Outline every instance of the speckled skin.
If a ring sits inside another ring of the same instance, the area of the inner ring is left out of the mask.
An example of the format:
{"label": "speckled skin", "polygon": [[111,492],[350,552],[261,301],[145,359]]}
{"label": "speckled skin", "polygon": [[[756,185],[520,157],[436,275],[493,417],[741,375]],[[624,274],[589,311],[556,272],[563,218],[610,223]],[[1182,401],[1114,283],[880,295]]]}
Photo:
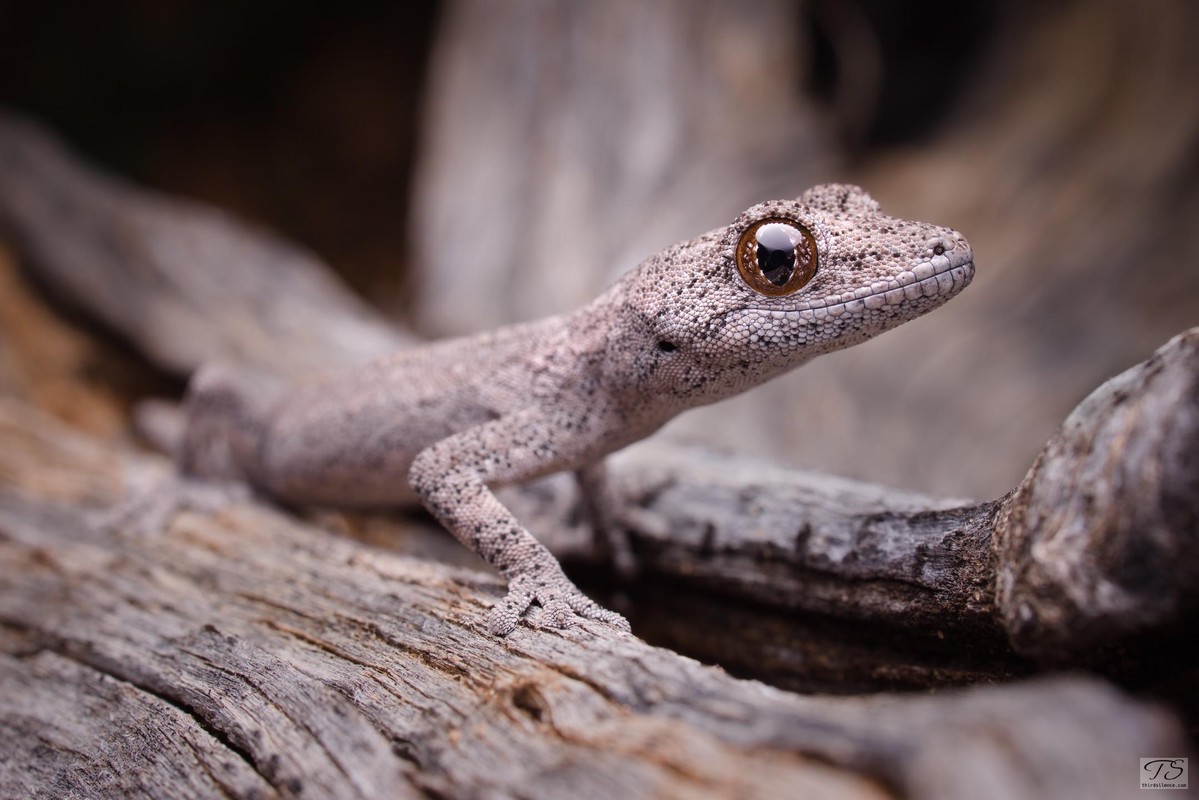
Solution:
{"label": "speckled skin", "polygon": [[[624,619],[587,599],[566,577],[554,557],[502,506],[489,487],[520,482],[551,472],[582,469],[593,489],[602,473],[587,466],[649,434],[684,409],[720,400],[789,370],[816,356],[858,343],[939,306],[970,283],[974,269],[970,246],[953,230],[887,217],[862,189],[844,184],[814,187],[799,198],[756,204],[727,226],[659,252],[625,275],[592,303],[572,313],[465,338],[438,342],[282,393],[248,387],[235,373],[217,368],[201,371],[193,381],[187,406],[190,422],[180,458],[191,473],[242,478],[285,502],[348,507],[388,506],[419,499],[459,540],[497,568],[509,580],[509,593],[490,613],[490,631],[507,635],[534,600],[545,608],[552,625],[569,626],[577,614],[628,628]],[[734,252],[743,230],[768,216],[794,220],[811,232],[819,255],[816,275],[795,294],[772,298],[752,289],[738,273]]]}

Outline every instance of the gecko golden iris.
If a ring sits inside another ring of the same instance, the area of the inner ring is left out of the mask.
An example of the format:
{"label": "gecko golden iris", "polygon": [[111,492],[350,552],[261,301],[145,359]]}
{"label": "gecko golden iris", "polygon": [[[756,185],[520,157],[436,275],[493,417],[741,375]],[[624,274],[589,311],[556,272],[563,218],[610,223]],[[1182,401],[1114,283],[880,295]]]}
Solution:
{"label": "gecko golden iris", "polygon": [[965,238],[951,229],[886,216],[868,194],[854,185],[815,186],[797,199],[766,202],[745,210],[731,224],[653,254],[589,304],[572,312],[471,336],[433,343],[286,390],[264,387],[255,377],[221,365],[202,369],[192,380],[186,405],[188,420],[179,463],[192,474],[238,478],[287,503],[362,508],[422,502],[460,541],[495,567],[509,582],[509,593],[490,611],[489,630],[509,634],[532,604],[543,606],[552,625],[569,626],[578,615],[628,628],[622,617],[595,604],[573,585],[554,558],[494,495],[492,488],[566,470],[575,471],[598,529],[618,556],[629,551],[616,525],[602,467],[604,456],[650,434],[682,411],[744,391],[824,353],[853,345],[936,308],[961,291],[974,275],[973,257]]}
{"label": "gecko golden iris", "polygon": [[739,273],[748,286],[763,294],[770,296],[783,296],[796,292],[809,282],[816,272],[819,260],[815,240],[811,233],[799,223],[784,218],[768,218],[748,226],[737,243],[736,257]]}

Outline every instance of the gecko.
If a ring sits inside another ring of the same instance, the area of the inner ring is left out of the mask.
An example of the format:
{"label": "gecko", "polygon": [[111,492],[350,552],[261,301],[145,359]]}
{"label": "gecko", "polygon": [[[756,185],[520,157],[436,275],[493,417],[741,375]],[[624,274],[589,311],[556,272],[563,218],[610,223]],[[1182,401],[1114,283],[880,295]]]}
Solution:
{"label": "gecko", "polygon": [[603,505],[605,456],[651,434],[680,412],[739,393],[819,356],[868,339],[940,306],[967,286],[975,273],[971,248],[963,236],[948,228],[886,216],[868,192],[853,185],[827,184],[813,187],[797,198],[755,204],[725,226],[664,249],[625,274],[593,301],[575,311],[484,333],[438,341],[291,387],[270,387],[230,367],[206,366],[193,375],[183,405],[186,421],[177,456],[183,472],[196,476],[239,480],[286,504],[348,508],[395,507],[419,502],[459,540],[495,568],[507,582],[508,592],[490,611],[487,628],[495,635],[508,635],[533,603],[541,606],[551,626],[570,627],[581,616],[630,630],[625,618],[588,598],[567,577],[556,559],[497,498],[492,489],[560,471],[574,471],[592,506]]}

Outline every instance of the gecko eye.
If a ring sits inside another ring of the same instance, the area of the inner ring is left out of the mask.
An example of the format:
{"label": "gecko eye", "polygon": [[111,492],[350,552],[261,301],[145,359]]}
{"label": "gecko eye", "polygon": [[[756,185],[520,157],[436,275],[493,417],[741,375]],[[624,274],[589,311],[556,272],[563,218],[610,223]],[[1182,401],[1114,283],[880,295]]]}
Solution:
{"label": "gecko eye", "polygon": [[736,251],[737,266],[743,280],[754,290],[767,296],[782,296],[792,294],[807,284],[816,273],[818,260],[814,237],[806,228],[790,220],[773,218],[760,221],[748,227],[740,238]]}

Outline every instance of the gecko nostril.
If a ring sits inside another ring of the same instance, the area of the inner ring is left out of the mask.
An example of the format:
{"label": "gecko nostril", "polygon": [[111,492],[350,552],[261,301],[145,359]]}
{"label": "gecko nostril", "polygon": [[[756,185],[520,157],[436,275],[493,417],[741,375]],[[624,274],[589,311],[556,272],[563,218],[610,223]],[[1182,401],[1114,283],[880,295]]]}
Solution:
{"label": "gecko nostril", "polygon": [[931,254],[938,256],[955,249],[955,243],[944,237],[934,237],[926,242],[926,247]]}

